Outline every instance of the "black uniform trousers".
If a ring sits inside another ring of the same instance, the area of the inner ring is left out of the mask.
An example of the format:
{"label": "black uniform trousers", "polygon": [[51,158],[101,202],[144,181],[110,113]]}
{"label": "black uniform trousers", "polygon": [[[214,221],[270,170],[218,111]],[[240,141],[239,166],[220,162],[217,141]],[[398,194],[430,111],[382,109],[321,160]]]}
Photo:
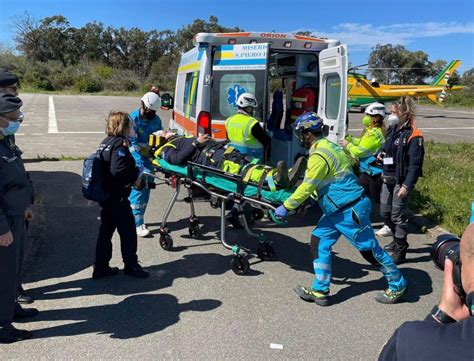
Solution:
{"label": "black uniform trousers", "polygon": [[137,262],[137,237],[134,217],[132,211],[128,198],[124,197],[116,200],[110,200],[101,205],[101,213],[100,211],[101,222],[96,248],[96,254],[95,267],[99,268],[108,266],[112,256],[112,236],[117,228],[120,237],[121,251],[122,256],[125,266],[134,266]]}
{"label": "black uniform trousers", "polygon": [[21,239],[26,237],[26,233],[24,217],[22,214],[17,216],[7,216],[8,225],[13,236],[13,243],[6,247],[0,247],[0,327],[10,324],[13,320],[15,306],[15,302],[18,286],[18,273],[20,258],[20,253]]}

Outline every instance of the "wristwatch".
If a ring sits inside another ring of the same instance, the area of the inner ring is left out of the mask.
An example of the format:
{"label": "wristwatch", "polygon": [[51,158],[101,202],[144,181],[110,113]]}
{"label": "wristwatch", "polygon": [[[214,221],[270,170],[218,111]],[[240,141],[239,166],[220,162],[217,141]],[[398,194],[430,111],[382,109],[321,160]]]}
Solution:
{"label": "wristwatch", "polygon": [[435,305],[431,311],[431,313],[432,317],[436,319],[439,322],[445,324],[458,322],[456,320],[451,317],[443,311],[436,305]]}

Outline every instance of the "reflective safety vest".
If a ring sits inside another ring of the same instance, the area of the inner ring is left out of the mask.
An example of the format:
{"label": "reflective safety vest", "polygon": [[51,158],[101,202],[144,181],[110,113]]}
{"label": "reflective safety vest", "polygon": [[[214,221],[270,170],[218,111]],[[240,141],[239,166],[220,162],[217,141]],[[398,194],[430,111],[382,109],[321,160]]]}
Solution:
{"label": "reflective safety vest", "polygon": [[325,138],[322,138],[313,144],[309,152],[308,164],[303,182],[289,198],[284,202],[284,206],[289,210],[293,210],[298,207],[311,196],[317,200],[324,214],[331,214],[358,200],[363,195],[363,189],[358,183],[357,179],[352,170],[351,160],[341,147]]}
{"label": "reflective safety vest", "polygon": [[364,131],[360,139],[350,136],[346,138],[349,142],[346,147],[346,149],[352,157],[359,160],[359,168],[360,172],[368,174],[372,176],[377,175],[382,173],[382,169],[374,165],[376,160],[375,155],[385,143],[385,138],[381,128],[377,127],[367,127]]}
{"label": "reflective safety vest", "polygon": [[252,134],[251,130],[258,122],[255,118],[241,113],[237,113],[226,120],[226,128],[227,136],[232,146],[243,154],[247,154],[262,161],[263,159],[263,146]]}

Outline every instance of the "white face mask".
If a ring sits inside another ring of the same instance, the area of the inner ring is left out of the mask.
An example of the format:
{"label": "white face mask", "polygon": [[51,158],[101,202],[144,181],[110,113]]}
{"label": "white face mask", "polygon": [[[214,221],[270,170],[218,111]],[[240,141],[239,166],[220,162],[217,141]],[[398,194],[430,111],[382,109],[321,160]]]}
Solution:
{"label": "white face mask", "polygon": [[390,114],[388,117],[388,122],[389,126],[394,126],[398,124],[399,123],[399,119],[397,115],[395,114]]}

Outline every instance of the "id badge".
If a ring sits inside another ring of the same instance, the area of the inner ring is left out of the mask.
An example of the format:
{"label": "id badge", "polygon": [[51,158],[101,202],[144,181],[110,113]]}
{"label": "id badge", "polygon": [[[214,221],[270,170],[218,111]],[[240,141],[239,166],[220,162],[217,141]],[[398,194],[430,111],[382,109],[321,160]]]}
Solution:
{"label": "id badge", "polygon": [[383,164],[386,165],[391,165],[395,164],[393,162],[393,158],[391,157],[386,157],[384,158],[383,159]]}

